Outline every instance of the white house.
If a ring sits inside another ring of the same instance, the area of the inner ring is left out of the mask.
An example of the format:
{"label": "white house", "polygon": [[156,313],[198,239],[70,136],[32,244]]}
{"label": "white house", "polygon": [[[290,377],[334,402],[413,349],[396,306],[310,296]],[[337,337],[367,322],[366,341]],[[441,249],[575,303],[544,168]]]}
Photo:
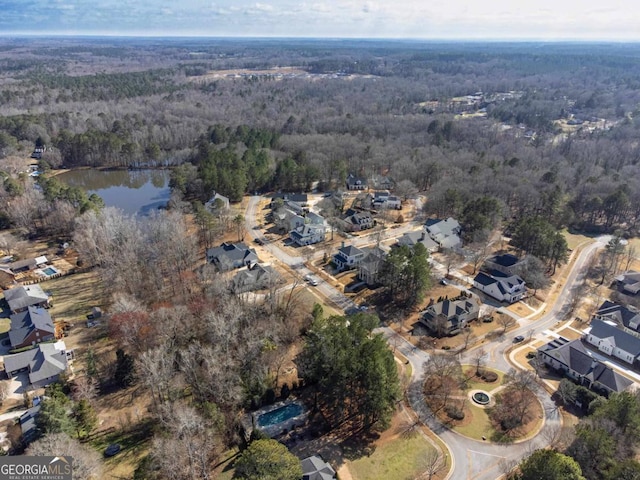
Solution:
{"label": "white house", "polygon": [[598,348],[598,350],[606,354],[620,359],[629,364],[633,364],[640,354],[640,338],[639,338],[616,327],[615,324],[605,321],[594,319],[591,323],[590,328],[587,332],[585,338],[588,343]]}
{"label": "white house", "polygon": [[352,245],[345,246],[344,243],[333,258],[333,262],[339,271],[355,268],[365,256],[365,252],[362,250]]}
{"label": "white house", "polygon": [[526,285],[523,279],[517,275],[506,276],[500,273],[495,271],[491,273],[480,272],[474,279],[474,287],[501,302],[513,303],[523,298],[526,293]]}

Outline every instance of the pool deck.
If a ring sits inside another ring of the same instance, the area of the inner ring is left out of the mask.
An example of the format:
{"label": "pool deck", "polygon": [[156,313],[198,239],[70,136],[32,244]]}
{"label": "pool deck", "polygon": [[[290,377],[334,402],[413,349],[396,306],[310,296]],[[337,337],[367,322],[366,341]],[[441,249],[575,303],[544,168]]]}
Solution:
{"label": "pool deck", "polygon": [[[308,410],[304,404],[299,399],[288,399],[288,400],[277,402],[271,405],[266,406],[250,414],[252,429],[255,428],[260,430],[267,435],[272,438],[278,437],[282,434],[291,430],[297,426],[305,423],[308,416]],[[271,425],[262,427],[258,426],[258,418],[264,414],[294,403],[302,406],[303,410],[301,414],[278,423]]]}

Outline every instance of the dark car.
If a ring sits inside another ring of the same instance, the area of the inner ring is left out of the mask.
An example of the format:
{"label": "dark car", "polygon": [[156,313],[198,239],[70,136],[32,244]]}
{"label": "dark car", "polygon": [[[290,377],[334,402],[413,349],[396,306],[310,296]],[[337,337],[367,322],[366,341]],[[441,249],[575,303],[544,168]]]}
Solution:
{"label": "dark car", "polygon": [[523,341],[524,341],[525,337],[521,335],[517,335],[519,336],[514,337],[513,342],[515,343],[519,343]]}
{"label": "dark car", "polygon": [[105,449],[104,454],[105,457],[110,457],[114,456],[120,452],[121,448],[122,447],[118,444],[111,444]]}
{"label": "dark car", "polygon": [[256,244],[260,245],[264,245],[264,241],[262,239],[258,238],[257,237],[254,241]]}

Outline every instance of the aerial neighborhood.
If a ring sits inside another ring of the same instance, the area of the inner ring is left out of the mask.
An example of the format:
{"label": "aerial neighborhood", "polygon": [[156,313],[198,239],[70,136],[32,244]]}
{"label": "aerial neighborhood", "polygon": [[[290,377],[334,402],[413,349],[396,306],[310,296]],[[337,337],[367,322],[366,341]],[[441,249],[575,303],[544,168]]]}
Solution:
{"label": "aerial neighborhood", "polygon": [[[203,480],[604,480],[640,478],[640,148],[640,48],[634,44],[428,42],[319,38],[45,38],[0,37],[0,446],[5,462],[16,464],[38,456],[49,466],[68,464],[76,479]],[[190,32],[242,17],[245,28],[265,19],[293,22],[302,9],[258,5],[202,8]],[[24,16],[36,23],[60,10],[68,15],[51,20],[67,26],[82,16],[73,9],[55,7],[37,15],[6,12],[6,24]],[[388,8],[368,5],[358,10],[359,22],[386,32],[380,15],[394,16]],[[399,13],[429,27],[428,14],[404,6]],[[330,9],[315,5],[310,12],[327,19]],[[157,14],[178,23],[182,15],[163,11]],[[477,24],[491,17],[472,12]]]}

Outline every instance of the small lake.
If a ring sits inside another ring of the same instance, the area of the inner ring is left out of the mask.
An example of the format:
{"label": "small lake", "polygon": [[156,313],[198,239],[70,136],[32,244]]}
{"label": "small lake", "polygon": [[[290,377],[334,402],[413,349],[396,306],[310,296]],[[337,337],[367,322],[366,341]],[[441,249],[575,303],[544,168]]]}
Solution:
{"label": "small lake", "polygon": [[170,196],[169,180],[170,176],[170,170],[106,170],[84,169],[71,171],[59,175],[55,177],[67,185],[82,188],[90,194],[95,193],[103,199],[106,206],[116,207],[128,214],[146,215],[160,207],[166,206]]}

